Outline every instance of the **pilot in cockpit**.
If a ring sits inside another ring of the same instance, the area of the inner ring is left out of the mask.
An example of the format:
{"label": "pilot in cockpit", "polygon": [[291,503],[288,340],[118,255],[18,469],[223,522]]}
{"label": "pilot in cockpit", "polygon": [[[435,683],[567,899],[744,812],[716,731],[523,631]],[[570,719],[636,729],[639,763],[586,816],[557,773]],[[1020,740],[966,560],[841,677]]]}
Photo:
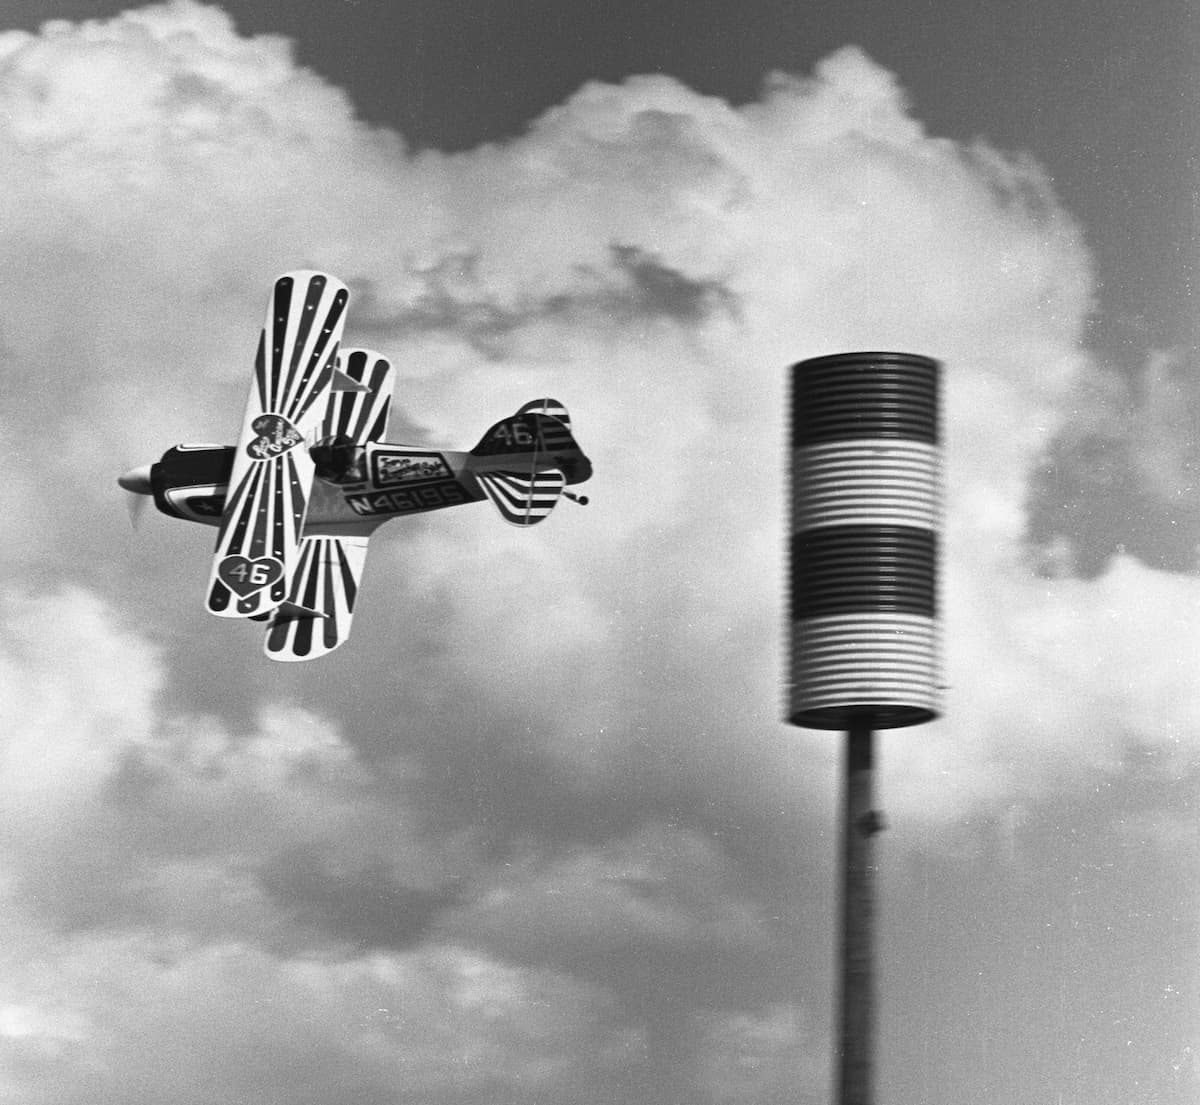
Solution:
{"label": "pilot in cockpit", "polygon": [[365,482],[365,447],[356,444],[347,435],[339,434],[319,441],[310,448],[309,453],[315,465],[316,476],[326,481],[337,484],[345,484]]}

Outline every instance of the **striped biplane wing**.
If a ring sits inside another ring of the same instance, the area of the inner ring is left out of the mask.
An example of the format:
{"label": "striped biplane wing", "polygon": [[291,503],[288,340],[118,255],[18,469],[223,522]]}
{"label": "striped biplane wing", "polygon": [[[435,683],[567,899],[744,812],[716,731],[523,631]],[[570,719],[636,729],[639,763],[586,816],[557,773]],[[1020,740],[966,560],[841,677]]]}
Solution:
{"label": "striped biplane wing", "polygon": [[286,600],[272,613],[263,649],[270,659],[288,662],[309,660],[325,655],[348,639],[368,545],[368,536],[343,537],[312,536],[302,539],[299,559]]}
{"label": "striped biplane wing", "polygon": [[345,318],[349,289],[335,278],[319,272],[300,271],[283,274],[275,283],[258,349],[255,371],[236,451],[208,588],[207,609],[218,616],[247,618],[276,609],[287,598],[296,565],[314,469],[305,441],[325,417]]}
{"label": "striped biplane wing", "polygon": [[387,429],[394,386],[394,373],[388,360],[374,351],[356,348],[342,350],[339,365],[342,374],[363,389],[340,390],[336,385],[329,399],[325,414],[317,434],[318,439],[345,436],[356,444],[382,441]]}

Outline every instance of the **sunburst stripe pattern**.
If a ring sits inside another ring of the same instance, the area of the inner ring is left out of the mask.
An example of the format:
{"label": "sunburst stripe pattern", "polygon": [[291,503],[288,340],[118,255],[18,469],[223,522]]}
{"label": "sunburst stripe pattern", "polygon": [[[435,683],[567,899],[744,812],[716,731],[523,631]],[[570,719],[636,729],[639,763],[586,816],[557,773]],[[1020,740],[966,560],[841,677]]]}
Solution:
{"label": "sunburst stripe pattern", "polygon": [[[314,466],[300,442],[323,416],[345,319],[348,290],[339,280],[317,272],[302,271],[280,276],[274,286],[258,348],[255,373],[230,483],[237,490],[228,498],[215,550],[207,604],[211,613],[228,617],[247,617],[272,608],[284,600],[296,558]],[[286,420],[296,439],[286,451],[270,457],[249,450],[264,414]],[[252,593],[231,574],[260,566],[258,571],[273,578],[271,583]]]}
{"label": "sunburst stripe pattern", "polygon": [[[272,618],[264,644],[265,653],[273,659],[285,661],[303,661],[327,654],[348,638],[368,543],[366,537],[309,537],[302,540],[300,557],[286,603]],[[315,616],[301,611],[316,611]]]}
{"label": "sunburst stripe pattern", "polygon": [[[253,562],[265,557],[274,558],[285,566],[293,559],[300,540],[304,503],[302,478],[297,465],[298,454],[290,452],[250,469],[224,514],[229,533],[221,532],[228,541],[217,544],[218,565],[229,557],[245,557]],[[271,607],[282,601],[287,593],[286,576],[260,592],[241,597],[235,608],[238,616],[249,616],[261,606],[264,595],[269,597]],[[228,609],[232,596],[229,589],[219,576],[213,578],[208,607],[215,612]]]}
{"label": "sunburst stripe pattern", "polygon": [[369,388],[369,392],[336,391],[331,394],[327,409],[318,434],[319,439],[343,434],[358,444],[382,440],[388,425],[394,381],[390,363],[378,353],[365,349],[343,349],[341,355],[341,370],[353,379]]}
{"label": "sunburst stripe pattern", "polygon": [[256,363],[256,375],[262,411],[281,414],[293,423],[300,421],[327,384],[337,356],[337,341],[348,299],[348,290],[340,283],[320,273],[288,273],[276,280]]}

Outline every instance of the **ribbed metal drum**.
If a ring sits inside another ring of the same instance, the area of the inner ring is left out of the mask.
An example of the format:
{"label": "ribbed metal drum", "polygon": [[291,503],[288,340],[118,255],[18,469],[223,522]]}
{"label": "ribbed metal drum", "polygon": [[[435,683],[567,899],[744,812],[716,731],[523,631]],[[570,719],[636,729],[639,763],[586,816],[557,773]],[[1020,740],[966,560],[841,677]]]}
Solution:
{"label": "ribbed metal drum", "polygon": [[941,514],[941,460],[939,420],[939,362],[926,357],[898,352],[844,353],[800,362],[792,368],[791,686],[788,721],[808,728],[848,729],[852,721],[867,721],[876,729],[926,722],[940,713],[940,641],[937,620],[938,545]]}

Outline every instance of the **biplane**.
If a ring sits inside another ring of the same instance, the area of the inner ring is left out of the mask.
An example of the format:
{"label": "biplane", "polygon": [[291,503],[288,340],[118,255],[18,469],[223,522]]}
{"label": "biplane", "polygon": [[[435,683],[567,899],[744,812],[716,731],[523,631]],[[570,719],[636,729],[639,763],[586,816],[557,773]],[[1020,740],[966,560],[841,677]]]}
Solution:
{"label": "biplane", "polygon": [[534,399],[491,427],[470,452],[412,447],[385,442],[395,376],[386,358],[368,349],[341,346],[350,289],[334,277],[312,270],[281,275],[273,287],[237,446],[178,444],[154,463],[125,472],[117,481],[126,491],[152,497],[159,512],[219,528],[206,595],[207,609],[216,616],[266,622],[265,655],[279,661],[307,661],[327,654],[348,639],[370,538],[381,525],[394,518],[488,500],[507,523],[524,528],[544,521],[561,497],[584,505],[588,500],[565,489],[591,478],[592,466],[574,439],[567,409],[554,398]]}

